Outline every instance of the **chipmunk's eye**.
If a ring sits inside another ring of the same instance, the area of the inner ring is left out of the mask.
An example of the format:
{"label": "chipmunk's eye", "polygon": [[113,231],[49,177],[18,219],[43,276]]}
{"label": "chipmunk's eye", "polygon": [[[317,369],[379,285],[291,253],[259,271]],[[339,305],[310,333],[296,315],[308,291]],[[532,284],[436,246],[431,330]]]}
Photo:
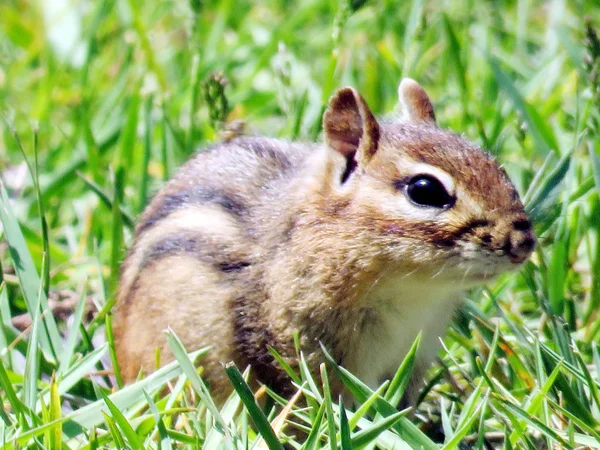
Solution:
{"label": "chipmunk's eye", "polygon": [[424,206],[440,208],[445,208],[451,206],[454,201],[454,197],[450,196],[446,189],[439,180],[432,176],[423,174],[413,177],[406,185],[406,194],[413,203],[419,206]]}

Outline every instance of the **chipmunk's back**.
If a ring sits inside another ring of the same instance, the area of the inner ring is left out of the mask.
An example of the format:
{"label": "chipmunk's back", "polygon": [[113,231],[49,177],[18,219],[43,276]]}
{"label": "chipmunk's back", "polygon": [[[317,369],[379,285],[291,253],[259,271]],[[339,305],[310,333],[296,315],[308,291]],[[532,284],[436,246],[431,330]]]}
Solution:
{"label": "chipmunk's back", "polygon": [[[146,373],[156,368],[156,354],[147,349],[160,348],[163,359],[170,357],[162,331],[168,327],[175,329],[185,345],[192,346],[201,341],[207,345],[232,341],[230,308],[214,308],[215,303],[228,304],[248,279],[254,262],[264,252],[265,234],[270,229],[269,222],[277,221],[282,212],[283,192],[290,191],[287,186],[306,165],[311,154],[317,151],[319,147],[264,138],[239,138],[230,142],[216,145],[187,162],[172,180],[161,190],[144,212],[136,229],[133,246],[123,266],[118,298],[116,328],[117,348],[125,380],[133,380],[141,367]],[[219,370],[217,362],[235,359],[230,351],[224,353],[211,354],[214,364],[207,362],[207,370]],[[149,324],[150,330],[139,324]]]}

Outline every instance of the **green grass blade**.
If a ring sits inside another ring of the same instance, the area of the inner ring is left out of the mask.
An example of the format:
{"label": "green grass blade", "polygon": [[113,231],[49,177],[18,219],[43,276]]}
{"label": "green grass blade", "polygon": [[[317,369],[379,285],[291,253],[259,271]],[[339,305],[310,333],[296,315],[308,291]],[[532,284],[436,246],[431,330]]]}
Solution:
{"label": "green grass blade", "polygon": [[353,450],[353,445],[350,433],[350,429],[344,405],[343,400],[340,395],[338,406],[339,410],[340,424],[340,446],[342,450]]}
{"label": "green grass blade", "polygon": [[140,437],[123,414],[107,396],[103,395],[102,398],[109,410],[114,421],[119,427],[125,436],[129,445],[127,446],[135,450],[143,450],[144,446]]}
{"label": "green grass blade", "polygon": [[372,425],[372,426],[355,433],[351,440],[351,448],[360,449],[376,440],[383,432],[393,427],[408,411],[405,410],[389,416]]}
{"label": "green grass blade", "polygon": [[[356,377],[342,367],[339,367],[326,349],[321,347],[326,359],[344,384],[357,400],[364,401],[373,393],[370,389]],[[404,440],[411,446],[428,450],[433,450],[438,448],[436,444],[432,441],[413,424],[407,418],[402,418],[393,427]],[[378,398],[374,404],[374,409],[385,418],[397,412],[396,408],[382,398]]]}
{"label": "green grass blade", "polygon": [[316,450],[319,448],[317,446],[319,442],[320,436],[322,432],[321,427],[322,422],[326,407],[325,401],[323,402],[319,408],[312,424],[312,428],[307,438],[302,447],[302,450]]}
{"label": "green grass blade", "polygon": [[156,404],[144,389],[143,393],[146,400],[153,415],[156,425],[160,439],[160,450],[171,450],[173,446],[166,427]]}
{"label": "green grass blade", "polygon": [[408,352],[395,374],[383,398],[392,405],[398,405],[402,398],[408,385],[416,359],[417,352],[421,341],[422,334],[420,332],[415,339]]}
{"label": "green grass blade", "polygon": [[[182,370],[177,361],[173,361],[157,370],[145,378],[133,384],[128,385],[107,397],[120,409],[123,410],[130,407],[139,401],[143,396],[143,391],[151,392],[164,386],[165,382],[181,374]],[[100,414],[105,405],[104,400],[99,400],[69,414],[68,418],[83,427],[89,429],[102,423],[102,418]],[[190,358],[195,358],[200,357],[207,353],[207,349],[194,352],[190,354]]]}
{"label": "green grass blade", "polygon": [[320,369],[321,377],[323,385],[324,398],[325,410],[327,418],[328,431],[329,441],[329,446],[330,450],[338,450],[337,443],[335,438],[336,434],[336,426],[334,414],[333,409],[333,405],[330,386],[329,381],[329,377],[326,368],[325,364],[321,364]]}
{"label": "green grass blade", "polygon": [[226,365],[225,370],[234,388],[240,397],[257,429],[270,450],[283,450],[284,448],[276,436],[267,418],[259,407],[250,389],[237,368],[232,362]]}
{"label": "green grass blade", "polygon": [[123,449],[128,448],[125,443],[125,440],[115,422],[106,412],[102,411],[105,421],[108,426],[111,435],[112,435],[116,448]]}
{"label": "green grass blade", "polygon": [[[195,391],[203,401],[211,413],[215,421],[221,432],[231,439],[231,434],[228,427],[223,420],[214,402],[211,397],[206,385],[198,373],[191,358],[188,354],[180,340],[172,330],[168,329],[165,333],[168,345],[179,364],[183,372],[188,378]],[[208,350],[204,349],[203,354]]]}
{"label": "green grass blade", "polygon": [[[23,389],[23,400],[25,404],[31,410],[35,410],[38,394],[38,390],[37,385],[39,376],[40,360],[39,344],[41,323],[40,325],[40,312],[39,307],[40,301],[38,301],[36,307],[35,313],[32,318],[32,327],[29,339],[25,364],[25,383]],[[41,284],[40,286],[39,300],[44,294]]]}
{"label": "green grass blade", "polygon": [[553,132],[547,125],[543,123],[537,112],[527,103],[512,81],[501,68],[498,60],[490,55],[488,61],[499,87],[506,93],[516,109],[521,115],[528,126],[528,131],[532,133],[532,136],[540,148],[544,150],[544,154],[551,150],[559,151],[559,146]]}
{"label": "green grass blade", "polygon": [[72,319],[70,330],[59,361],[59,366],[57,372],[57,377],[59,377],[68,369],[75,351],[75,349],[77,342],[78,331],[82,321],[85,310],[86,302],[86,296],[85,283],[83,283],[78,291],[80,294]]}
{"label": "green grass blade", "polygon": [[[9,249],[30,315],[34,317],[38,301],[38,290],[42,284],[19,226],[10,206],[7,192],[0,181],[0,221],[4,229],[4,236],[9,245]],[[56,361],[56,352],[61,349],[60,337],[55,319],[52,314],[46,313],[42,318],[45,330],[40,335],[40,342],[45,359],[51,362]],[[43,311],[49,311],[47,297],[43,294],[39,300]]]}
{"label": "green grass blade", "polygon": [[[93,181],[85,177],[84,175],[77,171],[76,173],[79,178],[88,186],[93,193],[97,195],[101,202],[105,205],[112,211],[113,209],[113,200],[111,200],[107,193],[104,192],[100,186]],[[131,231],[133,229],[135,224],[135,220],[131,214],[122,206],[120,206],[120,212],[124,225],[128,227]]]}

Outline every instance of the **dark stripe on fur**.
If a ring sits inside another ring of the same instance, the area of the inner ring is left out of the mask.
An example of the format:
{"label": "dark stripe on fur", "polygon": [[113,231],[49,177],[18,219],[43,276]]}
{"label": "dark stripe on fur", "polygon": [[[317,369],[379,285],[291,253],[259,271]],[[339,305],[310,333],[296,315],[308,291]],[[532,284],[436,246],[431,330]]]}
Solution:
{"label": "dark stripe on fur", "polygon": [[135,278],[124,298],[124,304],[130,303],[136,292],[139,287],[139,282],[142,271],[147,267],[165,257],[179,254],[183,254],[191,256],[203,262],[212,266],[225,274],[233,274],[238,273],[246,268],[251,266],[251,262],[234,258],[227,259],[227,251],[223,249],[217,249],[207,252],[207,249],[215,248],[214,243],[209,243],[200,236],[169,236],[155,244],[146,251]]}
{"label": "dark stripe on fur", "polygon": [[489,221],[482,219],[473,219],[464,226],[457,229],[445,229],[438,224],[426,222],[418,222],[402,221],[401,219],[391,222],[384,223],[384,230],[389,233],[397,234],[402,236],[421,235],[427,241],[440,247],[447,248],[454,247],[461,238],[468,234],[474,233],[477,229],[486,227],[490,225]]}
{"label": "dark stripe on fur", "polygon": [[238,272],[251,265],[250,262],[242,260],[227,260],[227,253],[225,249],[215,249],[215,244],[208,242],[200,236],[169,236],[164,239],[156,243],[146,251],[142,262],[139,269],[139,272],[152,263],[167,256],[179,254],[185,254],[196,258],[210,265],[223,272],[227,273]]}
{"label": "dark stripe on fur", "polygon": [[188,190],[180,191],[170,194],[165,195],[161,200],[161,202],[151,214],[138,226],[137,235],[150,228],[157,222],[183,206],[190,205],[215,204],[219,205],[227,211],[238,217],[242,215],[245,211],[244,206],[235,199],[221,191],[217,191],[200,186],[193,186]]}
{"label": "dark stripe on fur", "polygon": [[486,227],[490,225],[489,221],[485,219],[473,219],[465,225],[457,230],[457,231],[453,233],[454,238],[457,239],[467,234],[471,233],[475,230],[479,228]]}
{"label": "dark stripe on fur", "polygon": [[238,262],[228,262],[220,263],[218,267],[223,272],[230,273],[234,272],[238,272],[247,267],[251,265],[249,262],[245,261],[242,261]]}

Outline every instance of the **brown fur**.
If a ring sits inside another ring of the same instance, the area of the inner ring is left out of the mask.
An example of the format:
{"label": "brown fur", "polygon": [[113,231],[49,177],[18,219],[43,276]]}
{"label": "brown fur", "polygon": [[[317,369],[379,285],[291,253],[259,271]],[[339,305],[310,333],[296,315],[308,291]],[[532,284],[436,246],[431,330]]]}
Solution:
{"label": "brown fur", "polygon": [[[133,246],[123,267],[116,311],[115,334],[119,363],[126,381],[134,380],[141,368],[146,372],[154,370],[155,348],[160,348],[163,362],[171,358],[162,330],[171,326],[190,351],[208,345],[213,349],[201,363],[219,401],[231,390],[220,365],[233,359],[241,368],[251,364],[255,378],[286,394],[290,384],[267,350],[271,345],[293,366],[297,365],[293,337],[298,332],[306,359],[315,372],[323,359],[318,346],[325,345],[339,362],[369,379],[372,386],[391,374],[420,328],[426,333],[417,370],[420,374],[435,351],[436,343],[460,297],[460,291],[519,265],[533,250],[535,238],[516,191],[493,158],[463,138],[436,127],[430,99],[416,82],[409,82],[400,90],[409,121],[378,124],[362,97],[351,87],[338,90],[324,116],[325,146],[298,144],[263,138],[237,138],[208,150],[189,161],[152,201],[139,221]],[[414,205],[402,188],[425,169],[444,181],[456,201],[446,210]],[[372,369],[362,363],[372,341],[386,352],[398,344],[394,354],[377,355]],[[414,310],[421,301],[423,310]],[[337,383],[335,393],[343,393]]]}

